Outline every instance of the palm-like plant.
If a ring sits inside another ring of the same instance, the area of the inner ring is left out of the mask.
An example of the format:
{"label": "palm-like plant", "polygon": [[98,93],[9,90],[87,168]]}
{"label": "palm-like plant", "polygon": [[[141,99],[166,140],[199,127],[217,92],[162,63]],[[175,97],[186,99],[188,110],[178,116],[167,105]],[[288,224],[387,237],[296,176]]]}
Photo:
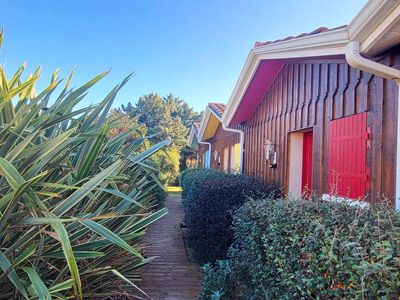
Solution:
{"label": "palm-like plant", "polygon": [[[107,72],[100,74],[76,90],[69,88],[72,74],[67,80],[59,95],[50,101],[51,95],[61,83],[56,70],[48,86],[40,93],[36,92],[35,85],[39,77],[40,69],[22,81],[23,65],[9,80],[0,65],[0,271],[0,293],[3,297],[34,299],[101,297],[126,293],[127,289],[141,290],[135,285],[138,278],[136,269],[150,260],[142,257],[140,239],[147,225],[165,215],[166,209],[154,211],[155,189],[159,183],[152,170],[146,163],[146,159],[170,141],[164,141],[142,151],[145,137],[126,144],[126,139],[137,127],[115,136],[108,135],[109,130],[119,126],[118,120],[108,121],[107,114],[117,93],[129,79],[129,76],[113,89],[99,104],[76,110],[75,106],[83,100],[89,88],[105,76]],[[1,32],[0,45],[3,36]]]}

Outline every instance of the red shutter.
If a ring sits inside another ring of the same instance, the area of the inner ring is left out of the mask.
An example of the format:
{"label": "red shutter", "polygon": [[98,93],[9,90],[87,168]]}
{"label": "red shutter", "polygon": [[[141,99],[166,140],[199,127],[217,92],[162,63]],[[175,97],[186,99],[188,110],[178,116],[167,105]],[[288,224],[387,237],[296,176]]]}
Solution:
{"label": "red shutter", "polygon": [[366,153],[369,136],[367,128],[367,113],[361,113],[351,116],[331,121],[329,131],[329,160],[328,165],[329,169],[328,190],[329,194],[354,199],[364,198],[369,188],[369,172],[366,165]]}

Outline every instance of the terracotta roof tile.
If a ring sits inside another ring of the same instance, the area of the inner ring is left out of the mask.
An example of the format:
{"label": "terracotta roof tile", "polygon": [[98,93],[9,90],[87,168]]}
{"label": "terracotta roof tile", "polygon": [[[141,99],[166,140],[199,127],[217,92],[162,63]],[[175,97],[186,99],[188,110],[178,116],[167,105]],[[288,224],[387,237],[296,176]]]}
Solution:
{"label": "terracotta roof tile", "polygon": [[289,36],[283,39],[279,39],[274,41],[268,41],[264,42],[256,41],[254,45],[254,48],[268,45],[284,41],[286,41],[294,39],[303,37],[308,36],[314,35],[322,33],[339,29],[346,27],[348,25],[344,25],[337,27],[333,28],[321,27],[311,32],[307,33],[303,33],[296,36]]}
{"label": "terracotta roof tile", "polygon": [[226,106],[225,104],[221,103],[209,103],[208,105],[213,111],[214,112],[220,117],[221,117],[225,110]]}

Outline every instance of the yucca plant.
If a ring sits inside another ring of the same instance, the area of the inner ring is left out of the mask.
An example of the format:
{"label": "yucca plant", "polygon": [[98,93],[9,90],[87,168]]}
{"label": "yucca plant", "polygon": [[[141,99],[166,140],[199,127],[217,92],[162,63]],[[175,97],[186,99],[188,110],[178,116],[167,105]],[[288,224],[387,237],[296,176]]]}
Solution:
{"label": "yucca plant", "polygon": [[[137,284],[139,277],[136,270],[151,259],[142,257],[140,239],[145,232],[146,226],[166,214],[166,209],[154,211],[155,189],[159,182],[145,160],[171,141],[164,141],[143,150],[146,137],[127,143],[125,138],[138,128],[132,128],[117,135],[108,135],[110,129],[119,127],[118,120],[108,121],[107,115],[116,95],[128,80],[129,76],[113,89],[99,104],[79,109],[74,109],[84,98],[89,88],[105,76],[107,72],[100,74],[79,88],[70,88],[72,73],[62,88],[57,69],[48,86],[41,92],[36,92],[35,85],[39,77],[40,68],[23,81],[24,64],[11,78],[7,79],[4,69],[0,66],[0,244],[0,296],[11,299],[66,299],[99,298],[111,296],[138,295],[145,297]],[[52,95],[59,86],[61,93],[53,99]],[[1,32],[0,43],[3,37]]]}

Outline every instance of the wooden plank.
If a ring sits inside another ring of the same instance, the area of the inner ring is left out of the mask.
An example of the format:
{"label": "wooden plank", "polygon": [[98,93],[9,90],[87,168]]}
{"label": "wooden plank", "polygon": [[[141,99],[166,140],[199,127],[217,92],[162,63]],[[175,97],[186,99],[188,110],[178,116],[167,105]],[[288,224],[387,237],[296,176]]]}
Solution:
{"label": "wooden plank", "polygon": [[179,228],[179,223],[183,216],[183,211],[180,197],[170,196],[166,201],[166,207],[170,210],[168,214],[151,225],[148,229],[144,238],[143,242],[149,246],[144,250],[145,257],[157,257],[152,263],[145,265],[141,272],[142,278],[138,285],[154,300],[176,299],[197,299],[200,290],[201,280],[201,272],[197,265],[187,260],[186,252],[184,246],[181,232]]}

